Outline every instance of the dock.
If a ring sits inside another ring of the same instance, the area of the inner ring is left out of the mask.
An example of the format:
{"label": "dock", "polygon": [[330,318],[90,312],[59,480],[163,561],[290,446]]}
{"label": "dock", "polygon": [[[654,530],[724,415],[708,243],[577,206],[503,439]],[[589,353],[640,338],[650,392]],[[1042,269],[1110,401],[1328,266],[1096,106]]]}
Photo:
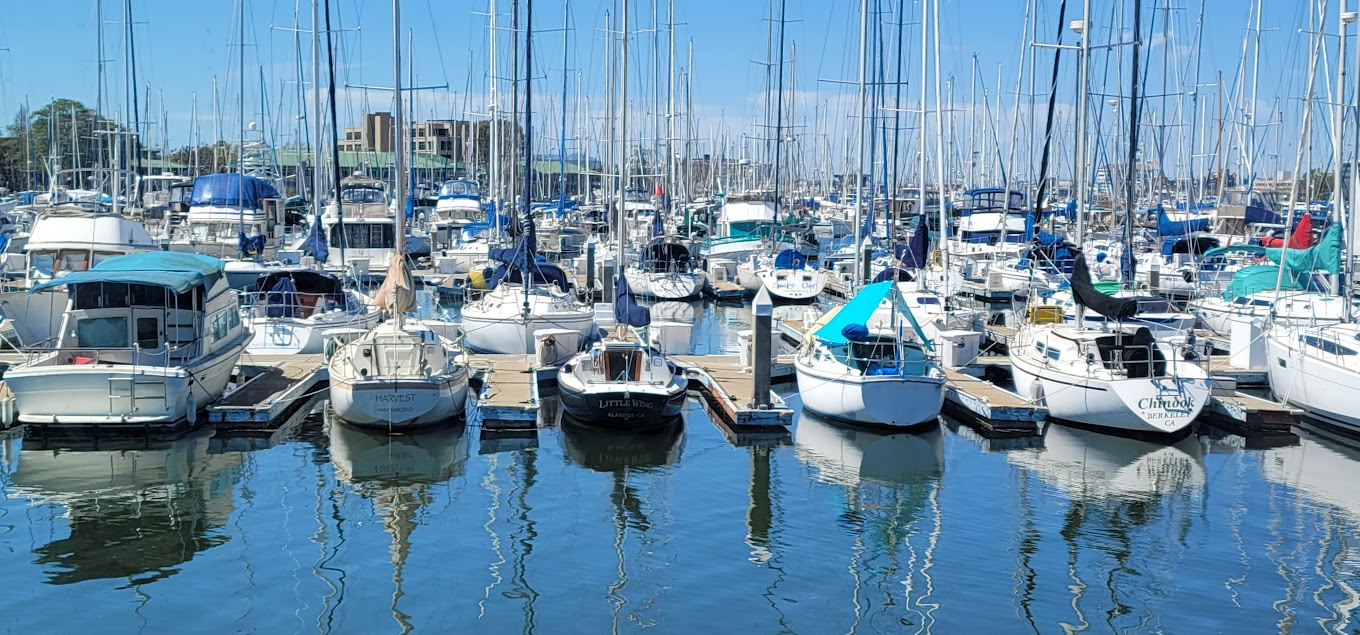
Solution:
{"label": "dock", "polygon": [[530,430],[540,426],[540,384],[550,378],[555,383],[556,368],[539,369],[535,367],[535,356],[526,354],[470,354],[469,359],[469,385],[475,392],[475,398],[471,402],[484,429],[507,430]]}
{"label": "dock", "polygon": [[1232,380],[1236,387],[1261,388],[1269,386],[1266,368],[1243,369],[1231,365],[1227,355],[1210,357],[1207,369],[1208,374],[1212,377]]}
{"label": "dock", "polygon": [[974,428],[982,435],[1037,435],[1048,413],[1046,407],[1029,402],[1017,394],[969,373],[979,371],[978,366],[967,369],[946,369],[946,389],[944,409],[947,414]]}
{"label": "dock", "polygon": [[216,424],[220,431],[270,430],[288,414],[328,386],[329,375],[322,355],[259,355],[245,354],[238,365],[238,386],[206,409],[208,421]]}
{"label": "dock", "polygon": [[[786,426],[791,423],[793,412],[778,395],[771,391],[768,406],[758,407],[754,404],[754,376],[749,370],[741,368],[738,357],[731,355],[686,355],[672,357],[673,361],[684,370],[689,380],[689,391],[700,393],[721,422],[732,427],[757,427]],[[792,356],[785,355],[777,358],[771,366],[771,383],[791,380],[793,376]]]}

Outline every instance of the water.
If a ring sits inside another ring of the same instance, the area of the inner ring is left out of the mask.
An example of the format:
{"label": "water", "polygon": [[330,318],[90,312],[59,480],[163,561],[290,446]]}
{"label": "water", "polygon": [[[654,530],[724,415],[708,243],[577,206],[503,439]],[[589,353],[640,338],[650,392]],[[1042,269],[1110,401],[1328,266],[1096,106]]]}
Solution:
{"label": "water", "polygon": [[[888,435],[839,427],[802,415],[790,434],[728,436],[693,399],[682,424],[646,435],[621,436],[569,426],[544,428],[530,438],[485,436],[474,413],[467,425],[391,438],[330,423],[323,403],[274,438],[221,438],[202,433],[176,441],[45,443],[12,435],[0,443],[0,630],[7,632],[296,632],[381,633],[406,631],[557,632],[953,633],[966,632],[1359,632],[1360,580],[1360,443],[1306,429],[1298,445],[1254,450],[1235,438],[1192,437],[1175,444],[1152,444],[1051,425],[1037,440],[994,442],[951,424],[916,434]],[[698,305],[695,347],[729,351],[750,310]]]}

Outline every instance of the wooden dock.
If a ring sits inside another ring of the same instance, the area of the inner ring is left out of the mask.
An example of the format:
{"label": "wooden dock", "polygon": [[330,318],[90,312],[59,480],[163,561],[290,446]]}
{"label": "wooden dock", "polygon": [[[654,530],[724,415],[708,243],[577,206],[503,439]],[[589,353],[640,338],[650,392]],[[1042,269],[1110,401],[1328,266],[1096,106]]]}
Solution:
{"label": "wooden dock", "polygon": [[1267,371],[1263,368],[1243,369],[1232,366],[1227,356],[1215,356],[1210,359],[1206,370],[1211,377],[1229,379],[1233,381],[1236,387],[1246,387],[1250,388],[1265,387],[1269,386]]}
{"label": "wooden dock", "polygon": [[[714,413],[729,427],[753,427],[786,426],[791,423],[793,412],[772,390],[768,407],[754,407],[754,377],[751,372],[740,367],[738,357],[733,355],[710,355],[698,356],[686,355],[671,357],[685,372],[690,381],[690,390],[699,392]],[[771,383],[790,380],[793,373],[791,356],[780,356],[771,369]]]}
{"label": "wooden dock", "polygon": [[983,435],[1031,435],[1040,432],[1040,424],[1047,418],[1047,408],[1029,402],[1015,393],[961,370],[946,369],[945,412],[977,428]]}
{"label": "wooden dock", "polygon": [[472,403],[484,429],[536,429],[540,422],[540,382],[550,376],[555,381],[556,368],[536,369],[534,356],[526,354],[473,354],[469,356],[469,386],[475,390],[476,398]]}
{"label": "wooden dock", "polygon": [[328,372],[321,354],[301,355],[257,355],[245,354],[238,365],[239,377],[245,381],[207,408],[208,421],[217,424],[218,430],[265,430],[276,426],[285,414],[294,410],[324,388],[328,381]]}

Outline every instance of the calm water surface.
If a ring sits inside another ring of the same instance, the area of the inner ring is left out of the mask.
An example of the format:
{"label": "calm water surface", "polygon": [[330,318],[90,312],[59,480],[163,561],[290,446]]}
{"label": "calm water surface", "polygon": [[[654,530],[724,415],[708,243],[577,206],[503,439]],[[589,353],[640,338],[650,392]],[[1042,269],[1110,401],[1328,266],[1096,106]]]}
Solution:
{"label": "calm water surface", "polygon": [[[646,435],[620,436],[562,424],[525,439],[484,435],[474,412],[467,425],[394,438],[331,423],[322,403],[272,439],[225,438],[206,432],[175,441],[48,443],[12,433],[0,443],[0,568],[4,573],[0,630],[8,632],[488,632],[1019,633],[1095,632],[1360,632],[1360,443],[1306,430],[1297,445],[1249,450],[1238,438],[1193,437],[1172,445],[1147,443],[1056,426],[1034,441],[989,442],[949,423],[919,434],[888,435],[843,428],[803,415],[789,434],[728,435],[692,400],[682,423]],[[729,352],[750,312],[696,304],[695,352]]]}

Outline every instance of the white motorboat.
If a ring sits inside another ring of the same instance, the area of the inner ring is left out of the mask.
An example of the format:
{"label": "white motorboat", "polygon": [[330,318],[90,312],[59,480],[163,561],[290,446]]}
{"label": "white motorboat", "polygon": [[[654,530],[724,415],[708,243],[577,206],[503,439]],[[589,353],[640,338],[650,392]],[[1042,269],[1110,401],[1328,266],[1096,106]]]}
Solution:
{"label": "white motorboat", "polygon": [[485,220],[486,214],[482,201],[478,184],[469,180],[449,180],[441,184],[438,191],[436,203],[428,223],[434,244],[439,248],[446,248],[458,239],[464,227],[472,223]]}
{"label": "white motorboat", "polygon": [[263,254],[276,228],[284,225],[283,210],[278,192],[270,182],[254,176],[229,173],[203,175],[195,178],[186,220],[171,236],[170,248],[176,251],[209,253],[214,256],[223,257],[236,254],[253,255]]}
{"label": "white motorboat", "polygon": [[108,259],[126,254],[161,250],[158,241],[149,234],[141,223],[114,212],[103,206],[70,204],[46,209],[34,220],[27,244],[26,270],[16,289],[0,293],[0,308],[12,323],[23,347],[52,346],[59,331],[67,304],[67,294],[61,289],[31,291],[37,286],[56,277],[89,269]]}
{"label": "white motorboat", "polygon": [[[933,346],[916,322],[894,282],[882,281],[865,286],[846,304],[828,313],[809,329],[794,361],[798,388],[805,409],[828,418],[866,425],[908,427],[937,421],[944,401],[945,374],[931,355]],[[883,302],[888,302],[892,310],[879,312]]]}
{"label": "white motorboat", "polygon": [[254,336],[246,351],[253,354],[313,354],[323,352],[325,335],[338,329],[361,329],[366,331],[377,325],[381,318],[381,311],[355,290],[346,288],[334,274],[315,270],[297,269],[272,272],[261,277],[250,297],[248,319]]}
{"label": "white motorboat", "polygon": [[6,373],[6,382],[13,393],[23,422],[56,424],[130,424],[173,423],[186,418],[194,423],[198,412],[221,396],[251,335],[242,323],[235,292],[226,284],[221,260],[205,256],[170,252],[149,252],[109,258],[87,271],[77,272],[38,285],[35,289],[66,287],[70,301],[56,348],[36,350],[26,362]]}

